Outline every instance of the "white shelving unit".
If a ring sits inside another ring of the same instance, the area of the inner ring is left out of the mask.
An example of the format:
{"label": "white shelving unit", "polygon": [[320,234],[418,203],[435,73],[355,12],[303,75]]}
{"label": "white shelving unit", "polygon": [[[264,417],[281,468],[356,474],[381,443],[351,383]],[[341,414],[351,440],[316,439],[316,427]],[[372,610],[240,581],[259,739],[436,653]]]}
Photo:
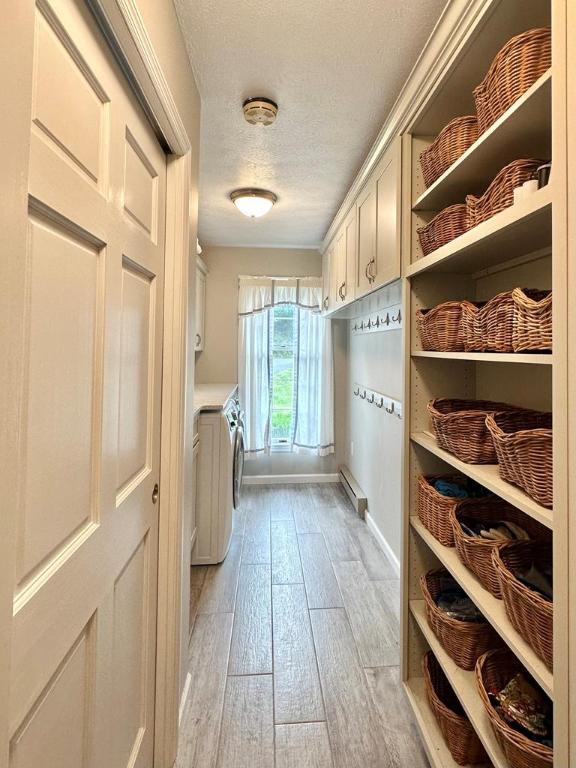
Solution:
{"label": "white shelving unit", "polygon": [[[549,185],[424,257],[415,231],[445,206],[464,201],[466,194],[481,194],[501,167],[518,158],[561,159],[566,146],[566,126],[556,116],[563,107],[565,53],[562,38],[565,4],[557,0],[536,0],[528,5],[520,0],[487,0],[471,23],[460,30],[454,58],[422,97],[403,136],[403,273],[407,278],[405,288],[405,339],[406,351],[404,533],[403,539],[402,672],[405,686],[433,766],[453,766],[426,701],[421,669],[422,653],[432,649],[486,750],[494,768],[507,768],[508,764],[492,730],[476,688],[474,673],[461,670],[448,656],[427,624],[418,578],[429,569],[444,566],[461,585],[528,672],[555,703],[555,766],[569,766],[568,652],[567,463],[565,454],[568,430],[566,374],[567,262],[565,168],[554,165]],[[556,674],[552,674],[508,620],[503,602],[494,598],[459,560],[456,549],[442,546],[421,523],[417,515],[418,475],[456,471],[471,478],[554,532],[555,640]],[[437,397],[497,400],[554,412],[554,448],[555,509],[543,508],[520,489],[501,479],[496,465],[468,465],[441,448],[432,433],[426,403]],[[414,318],[416,310],[454,299],[484,300],[517,286],[554,290],[554,354],[441,353],[422,350]],[[561,34],[553,33],[554,65],[427,190],[420,171],[419,156],[452,117],[473,113],[472,101],[467,99],[501,46],[516,33],[554,23]]]}

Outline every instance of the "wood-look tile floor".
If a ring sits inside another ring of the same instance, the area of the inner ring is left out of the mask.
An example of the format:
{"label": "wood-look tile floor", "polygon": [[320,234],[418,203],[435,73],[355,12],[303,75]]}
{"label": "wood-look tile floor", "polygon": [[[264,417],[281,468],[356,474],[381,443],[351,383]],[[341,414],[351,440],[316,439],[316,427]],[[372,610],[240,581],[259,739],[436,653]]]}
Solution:
{"label": "wood-look tile floor", "polygon": [[424,768],[428,765],[399,680],[399,585],[395,572],[362,520],[357,516],[339,485],[245,486],[228,557],[221,565],[191,568],[191,613],[194,623],[190,646],[191,691],[182,718],[177,768]]}

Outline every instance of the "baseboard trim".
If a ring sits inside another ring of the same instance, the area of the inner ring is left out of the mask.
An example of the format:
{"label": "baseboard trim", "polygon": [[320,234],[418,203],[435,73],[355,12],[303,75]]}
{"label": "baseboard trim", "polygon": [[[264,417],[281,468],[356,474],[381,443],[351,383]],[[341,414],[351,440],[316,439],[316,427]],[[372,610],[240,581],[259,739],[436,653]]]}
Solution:
{"label": "baseboard trim", "polygon": [[191,675],[188,671],[186,678],[180,702],[179,709],[179,725],[181,722],[183,714],[190,690],[191,684]]}
{"label": "baseboard trim", "polygon": [[339,483],[339,477],[337,473],[324,473],[322,474],[297,474],[275,475],[245,475],[243,479],[243,484],[248,485],[263,485],[286,484],[319,483]]}
{"label": "baseboard trim", "polygon": [[375,537],[378,544],[392,565],[398,578],[400,577],[400,563],[393,551],[372,517],[369,512],[366,512],[365,519],[368,527]]}

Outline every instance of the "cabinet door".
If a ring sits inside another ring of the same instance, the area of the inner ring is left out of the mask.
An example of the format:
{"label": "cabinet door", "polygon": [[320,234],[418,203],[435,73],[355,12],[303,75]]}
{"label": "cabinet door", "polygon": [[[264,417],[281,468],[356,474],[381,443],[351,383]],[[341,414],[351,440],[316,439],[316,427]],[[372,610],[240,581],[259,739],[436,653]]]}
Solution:
{"label": "cabinet door", "polygon": [[323,311],[328,312],[335,308],[335,300],[336,290],[335,285],[336,281],[335,258],[335,242],[333,241],[324,253],[323,258]]}
{"label": "cabinet door", "polygon": [[400,251],[401,235],[401,223],[400,219],[401,205],[401,164],[400,160],[401,144],[399,137],[393,143],[384,156],[377,167],[376,176],[376,194],[377,208],[376,231],[376,246],[375,261],[368,271],[372,281],[372,288],[392,281],[400,277],[401,269],[401,255]]}
{"label": "cabinet door", "polygon": [[354,205],[346,218],[343,226],[345,234],[345,241],[344,245],[345,251],[345,264],[344,279],[345,283],[344,294],[345,303],[355,300],[356,294],[357,247],[357,211]]}
{"label": "cabinet door", "polygon": [[195,351],[202,351],[204,347],[205,319],[205,305],[206,283],[206,275],[201,267],[197,267],[196,274],[196,320]]}
{"label": "cabinet door", "polygon": [[324,313],[328,311],[329,307],[330,279],[329,251],[327,249],[322,256],[322,276],[323,280],[322,307],[322,312]]}
{"label": "cabinet door", "polygon": [[356,288],[356,297],[371,291],[372,286],[372,279],[370,271],[375,261],[376,251],[377,190],[374,178],[371,178],[363,189],[359,196],[357,206],[358,250]]}
{"label": "cabinet door", "polygon": [[334,256],[333,254],[334,262],[333,271],[335,276],[334,287],[334,302],[335,306],[340,306],[344,304],[346,299],[346,232],[343,226],[338,232],[335,239]]}

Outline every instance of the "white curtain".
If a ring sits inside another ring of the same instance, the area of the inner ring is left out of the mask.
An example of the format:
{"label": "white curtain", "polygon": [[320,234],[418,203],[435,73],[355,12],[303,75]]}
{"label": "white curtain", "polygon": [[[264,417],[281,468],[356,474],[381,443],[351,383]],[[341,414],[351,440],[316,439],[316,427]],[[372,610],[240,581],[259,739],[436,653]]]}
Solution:
{"label": "white curtain", "polygon": [[269,335],[269,309],[272,305],[272,286],[270,282],[251,281],[240,284],[239,291],[238,365],[239,379],[239,397],[245,416],[245,448],[247,456],[267,451],[269,446],[270,408]]}
{"label": "white curtain", "polygon": [[[333,365],[331,321],[325,319],[317,312],[306,309],[298,308],[298,332],[296,390],[295,434],[293,444],[294,452],[313,454],[324,456],[334,452],[334,438]],[[320,289],[320,302],[322,297]]]}
{"label": "white curtain", "polygon": [[297,341],[295,373],[295,402],[293,451],[325,455],[334,452],[333,379],[333,368],[331,322],[321,317],[322,286],[318,278],[284,279],[242,277],[239,286],[239,328],[238,361],[240,402],[245,413],[245,436],[247,457],[270,451],[271,366],[270,339],[270,309],[279,304],[294,304],[297,308]]}

